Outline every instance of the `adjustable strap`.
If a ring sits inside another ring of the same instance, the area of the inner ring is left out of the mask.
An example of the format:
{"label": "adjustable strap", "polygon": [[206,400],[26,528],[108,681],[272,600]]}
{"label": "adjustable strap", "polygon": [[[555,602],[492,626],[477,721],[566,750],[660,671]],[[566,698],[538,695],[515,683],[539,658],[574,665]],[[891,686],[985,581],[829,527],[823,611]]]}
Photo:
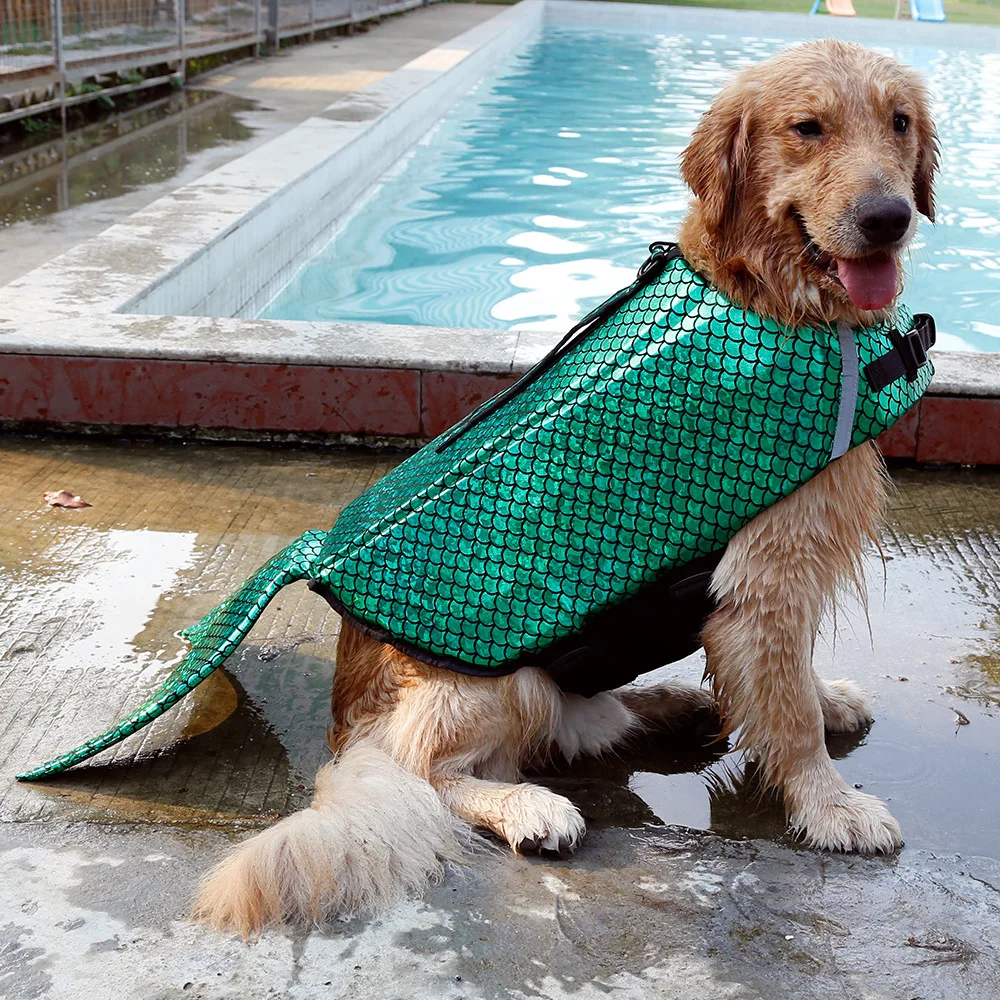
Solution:
{"label": "adjustable strap", "polygon": [[851,446],[859,387],[859,357],[853,329],[846,322],[840,321],[837,326],[842,358],[841,387],[837,422],[834,441],[830,457],[831,462],[843,456]]}
{"label": "adjustable strap", "polygon": [[455,425],[436,448],[437,453],[443,452],[471,428],[521,393],[554,366],[562,357],[579,344],[626,302],[658,278],[669,262],[682,256],[676,243],[658,241],[649,245],[650,255],[639,268],[636,280],[629,286],[615,293],[580,320],[549,353],[516,381]]}
{"label": "adjustable strap", "polygon": [[879,391],[904,376],[909,383],[917,379],[919,371],[927,361],[927,352],[936,342],[936,329],[933,317],[928,314],[914,314],[914,327],[903,335],[893,328],[888,331],[888,336],[893,345],[891,350],[866,366],[864,370],[866,379],[874,391]]}

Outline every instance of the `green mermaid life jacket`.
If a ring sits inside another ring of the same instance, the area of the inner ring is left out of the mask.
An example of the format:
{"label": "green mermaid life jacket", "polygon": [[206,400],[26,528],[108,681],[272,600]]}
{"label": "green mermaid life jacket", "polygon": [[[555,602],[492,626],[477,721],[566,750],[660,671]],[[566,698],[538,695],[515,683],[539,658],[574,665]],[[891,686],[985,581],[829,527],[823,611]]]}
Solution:
{"label": "green mermaid life jacket", "polygon": [[[696,649],[708,579],[728,541],[760,512],[787,496],[848,450],[886,431],[921,397],[933,373],[925,352],[934,340],[933,320],[899,310],[897,324],[862,329],[802,327],[790,330],[731,303],[688,265],[672,244],[655,244],[636,281],[585,318],[551,354],[510,388],[405,461],[343,510],[331,531],[309,531],[255,574],[235,595],[187,632],[193,648],[149,702],[107,733],[21,777],[31,780],[70,767],[150,722],[225,660],[278,589],[294,580],[306,579],[353,624],[421,660],[467,673],[495,676],[529,665],[551,667],[569,689],[593,694],[594,682],[574,686],[572,673],[614,656],[635,659],[630,677]],[[681,609],[674,632],[663,624],[670,601]],[[613,630],[616,644],[602,650],[601,636]]]}

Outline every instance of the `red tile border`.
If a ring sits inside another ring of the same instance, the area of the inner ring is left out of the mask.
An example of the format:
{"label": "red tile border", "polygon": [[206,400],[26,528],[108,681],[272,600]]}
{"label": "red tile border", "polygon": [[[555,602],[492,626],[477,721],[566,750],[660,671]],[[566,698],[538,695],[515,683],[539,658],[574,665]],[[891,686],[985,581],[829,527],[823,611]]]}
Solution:
{"label": "red tile border", "polygon": [[923,463],[953,463],[971,465],[1000,465],[1000,399],[991,399],[960,397],[925,397],[922,402],[917,440],[916,461]]}
{"label": "red tile border", "polygon": [[311,432],[417,437],[420,433],[420,372],[406,370],[148,360],[108,359],[53,356],[1,355],[0,360],[0,419],[30,422]]}
{"label": "red tile border", "polygon": [[422,422],[423,436],[430,438],[442,433],[484,401],[491,398],[516,380],[516,375],[484,375],[456,372],[424,372],[422,376]]}
{"label": "red tile border", "polygon": [[[0,421],[26,423],[225,430],[371,436],[418,439],[436,436],[515,380],[515,376],[400,369],[361,368],[0,354]],[[887,458],[913,459],[921,463],[1000,465],[1000,398],[928,396],[878,441]]]}
{"label": "red tile border", "polygon": [[920,404],[916,405],[892,427],[877,438],[877,443],[883,455],[887,458],[911,459],[915,457],[916,452]]}

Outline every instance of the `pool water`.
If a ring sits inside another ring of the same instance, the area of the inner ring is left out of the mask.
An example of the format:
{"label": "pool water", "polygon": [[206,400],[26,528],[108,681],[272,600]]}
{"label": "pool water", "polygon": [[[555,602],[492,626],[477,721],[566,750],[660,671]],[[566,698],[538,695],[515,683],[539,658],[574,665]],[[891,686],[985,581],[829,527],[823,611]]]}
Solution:
{"label": "pool water", "polygon": [[[679,173],[679,157],[697,120],[729,75],[792,44],[792,40],[699,34],[659,35],[549,27],[496,75],[480,83],[379,186],[323,251],[306,264],[261,315],[280,319],[343,320],[463,327],[563,330],[609,294],[630,281],[651,240],[673,237],[690,196]],[[936,315],[943,349],[1000,351],[1000,54],[909,47],[890,51],[925,74],[933,91],[943,150],[936,226],[923,221],[910,254],[907,302]]]}

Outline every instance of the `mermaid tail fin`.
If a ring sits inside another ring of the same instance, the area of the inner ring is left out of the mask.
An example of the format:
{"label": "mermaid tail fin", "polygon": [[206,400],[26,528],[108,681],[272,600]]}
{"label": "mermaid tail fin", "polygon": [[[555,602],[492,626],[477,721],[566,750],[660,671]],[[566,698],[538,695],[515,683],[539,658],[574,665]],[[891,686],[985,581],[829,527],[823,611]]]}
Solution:
{"label": "mermaid tail fin", "polygon": [[31,781],[55,775],[118,743],[152,722],[204,680],[228,658],[242,642],[269,602],[285,585],[312,576],[325,532],[307,532],[267,562],[230,597],[193,626],[182,633],[192,647],[148,701],[104,733],[89,740],[76,748],[16,777],[21,781]]}

